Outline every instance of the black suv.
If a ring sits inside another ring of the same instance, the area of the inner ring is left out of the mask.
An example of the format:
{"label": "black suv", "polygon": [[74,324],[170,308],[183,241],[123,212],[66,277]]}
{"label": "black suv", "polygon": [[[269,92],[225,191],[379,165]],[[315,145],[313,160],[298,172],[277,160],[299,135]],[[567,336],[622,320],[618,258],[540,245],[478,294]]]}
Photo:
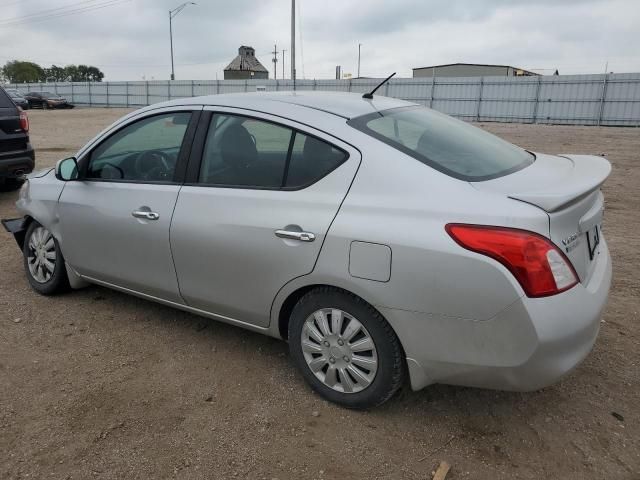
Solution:
{"label": "black suv", "polygon": [[22,182],[23,175],[29,173],[33,170],[35,162],[35,154],[28,137],[29,125],[27,114],[15,104],[7,93],[0,86],[0,185],[5,185],[11,187],[18,187]]}

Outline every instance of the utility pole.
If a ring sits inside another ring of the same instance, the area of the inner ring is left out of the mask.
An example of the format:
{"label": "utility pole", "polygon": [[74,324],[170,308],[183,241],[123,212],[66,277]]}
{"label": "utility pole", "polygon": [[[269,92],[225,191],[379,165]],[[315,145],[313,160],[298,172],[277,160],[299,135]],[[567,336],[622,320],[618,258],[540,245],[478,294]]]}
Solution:
{"label": "utility pole", "polygon": [[277,80],[277,65],[278,59],[277,57],[278,53],[277,46],[278,45],[274,44],[274,51],[272,52],[274,56],[272,60],[274,65],[274,80]]}
{"label": "utility pole", "polygon": [[284,49],[282,51],[282,78],[284,81],[285,77],[285,58],[286,60],[285,54],[287,51],[288,50]]}
{"label": "utility pole", "polygon": [[170,79],[175,81],[174,62],[173,44],[172,33],[172,13],[173,12],[169,11],[169,16],[170,36],[170,40],[171,62],[171,74]]}
{"label": "utility pole", "polygon": [[357,74],[358,79],[360,76],[361,56],[361,48],[362,44],[360,42],[358,45],[358,57]]}
{"label": "utility pole", "polygon": [[170,40],[171,62],[171,75],[170,79],[175,81],[174,60],[173,42],[172,29],[172,19],[176,16],[185,8],[189,5],[196,5],[196,2],[186,2],[169,11]]}
{"label": "utility pole", "polygon": [[296,90],[296,80],[295,57],[295,0],[292,0],[291,5],[291,78],[293,82],[293,89]]}

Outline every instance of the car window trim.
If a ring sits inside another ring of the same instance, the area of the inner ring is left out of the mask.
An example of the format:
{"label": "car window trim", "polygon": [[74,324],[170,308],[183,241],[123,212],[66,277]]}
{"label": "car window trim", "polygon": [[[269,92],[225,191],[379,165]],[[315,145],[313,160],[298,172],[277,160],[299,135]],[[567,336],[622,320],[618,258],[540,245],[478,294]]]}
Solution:
{"label": "car window trim", "polygon": [[[284,124],[272,119],[258,116],[247,112],[255,112],[251,110],[241,110],[240,112],[212,109],[203,111],[194,144],[184,185],[189,186],[213,188],[224,188],[254,190],[295,191],[303,190],[319,182],[349,160],[352,156],[348,151],[332,142],[294,126]],[[312,137],[331,146],[344,154],[344,159],[339,163],[320,177],[311,182],[301,186],[291,187],[281,186],[275,187],[205,183],[199,181],[200,172],[204,159],[204,149],[212,120],[215,115],[239,116],[255,120],[273,124],[279,127],[288,129],[292,131],[289,148],[285,165],[286,172],[288,176],[288,168],[292,154],[295,136],[299,133],[308,137]],[[293,122],[290,118],[285,120]]]}
{"label": "car window trim", "polygon": [[283,172],[283,176],[280,187],[282,189],[286,188],[286,183],[288,179],[289,168],[290,166],[295,140],[298,134],[297,130],[292,130],[287,151],[287,156],[285,160],[285,166]]}
{"label": "car window trim", "polygon": [[[80,175],[79,180],[87,182],[118,183],[145,184],[174,185],[182,185],[184,182],[187,166],[197,129],[198,124],[202,111],[201,107],[198,109],[188,109],[190,108],[172,110],[156,111],[149,115],[135,117],[129,122],[120,125],[115,129],[111,130],[107,135],[91,146],[91,149],[84,153],[82,157],[78,162]],[[87,178],[86,176],[94,151],[115,135],[125,129],[134,124],[154,117],[180,113],[189,113],[191,116],[179,149],[173,180],[161,181],[137,180],[113,179]]]}

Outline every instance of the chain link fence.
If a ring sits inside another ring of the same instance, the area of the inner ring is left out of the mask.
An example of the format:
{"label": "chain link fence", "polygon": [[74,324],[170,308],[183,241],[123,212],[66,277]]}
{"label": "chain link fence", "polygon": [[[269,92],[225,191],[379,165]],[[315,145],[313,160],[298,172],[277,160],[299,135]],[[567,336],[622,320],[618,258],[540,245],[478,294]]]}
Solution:
{"label": "chain link fence", "polygon": [[[529,123],[623,126],[640,126],[640,73],[623,74],[577,75],[572,76],[424,78],[392,79],[377,94],[413,101],[464,120]],[[184,81],[143,81],[12,84],[5,86],[26,93],[30,91],[55,93],[65,97],[72,103],[82,106],[121,107],[138,107],[173,99],[226,93],[293,90],[292,80],[188,80]],[[382,79],[353,79],[349,80],[296,80],[296,89],[300,91],[316,90],[364,93],[373,89]]]}

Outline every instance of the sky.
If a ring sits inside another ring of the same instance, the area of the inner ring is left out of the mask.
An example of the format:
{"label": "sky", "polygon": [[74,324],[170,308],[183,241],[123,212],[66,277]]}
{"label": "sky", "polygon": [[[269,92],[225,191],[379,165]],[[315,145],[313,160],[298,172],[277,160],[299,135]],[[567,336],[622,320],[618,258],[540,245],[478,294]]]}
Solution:
{"label": "sky", "polygon": [[[640,72],[640,0],[297,0],[297,23],[296,58],[298,78],[334,78],[337,64],[346,73],[357,75],[358,47],[361,43],[361,76],[384,77],[393,72],[399,77],[410,77],[414,67],[460,62],[507,64],[549,75],[558,69],[561,74],[601,73],[605,70],[616,72]],[[170,59],[168,11],[180,5],[182,0],[0,0],[0,65],[12,59],[33,61],[42,65],[91,64],[105,72],[105,80],[169,79]],[[282,77],[282,50],[285,49],[285,77],[290,77],[290,0],[196,0],[198,5],[189,5],[173,19],[174,49],[176,80],[223,79],[223,68],[236,56],[239,45],[254,46],[257,57],[273,76],[272,50],[278,45],[277,79]]]}

